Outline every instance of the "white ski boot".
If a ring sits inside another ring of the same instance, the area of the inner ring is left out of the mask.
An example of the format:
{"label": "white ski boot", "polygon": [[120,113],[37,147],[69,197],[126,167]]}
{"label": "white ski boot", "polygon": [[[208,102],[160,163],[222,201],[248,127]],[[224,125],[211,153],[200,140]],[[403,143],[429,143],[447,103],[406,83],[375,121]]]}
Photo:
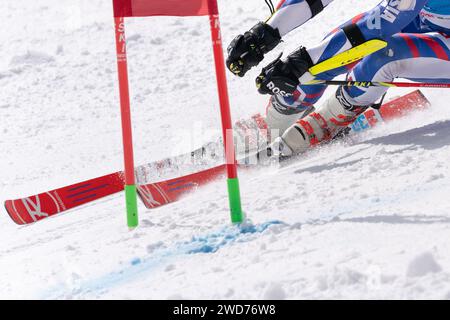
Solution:
{"label": "white ski boot", "polygon": [[279,137],[294,123],[308,114],[314,111],[314,107],[304,108],[298,108],[286,105],[281,101],[279,97],[272,96],[266,110],[266,116],[264,117],[259,114],[254,115],[249,119],[241,119],[234,124],[236,153],[239,155],[247,154],[267,148],[269,144]]}
{"label": "white ski boot", "polygon": [[283,135],[272,144],[271,148],[275,154],[283,156],[290,156],[302,153],[317,145],[322,142],[329,141],[355,121],[358,116],[365,111],[368,107],[353,106],[343,97],[341,88],[339,88],[336,94],[330,97],[317,111],[310,114],[304,118],[299,120],[285,131]]}

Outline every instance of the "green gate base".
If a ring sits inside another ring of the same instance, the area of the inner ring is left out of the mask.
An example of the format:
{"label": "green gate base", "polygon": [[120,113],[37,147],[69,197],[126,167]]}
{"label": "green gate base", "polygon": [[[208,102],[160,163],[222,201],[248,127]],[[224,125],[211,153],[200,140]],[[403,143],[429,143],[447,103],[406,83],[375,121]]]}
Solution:
{"label": "green gate base", "polygon": [[238,178],[233,178],[235,179],[228,179],[227,182],[228,187],[229,199],[231,213],[231,217],[232,223],[242,223],[244,220],[244,215],[242,211],[240,192],[239,182]]}
{"label": "green gate base", "polygon": [[127,215],[127,223],[129,228],[136,228],[138,225],[138,219],[137,198],[137,189],[136,185],[126,185],[125,188],[126,205]]}

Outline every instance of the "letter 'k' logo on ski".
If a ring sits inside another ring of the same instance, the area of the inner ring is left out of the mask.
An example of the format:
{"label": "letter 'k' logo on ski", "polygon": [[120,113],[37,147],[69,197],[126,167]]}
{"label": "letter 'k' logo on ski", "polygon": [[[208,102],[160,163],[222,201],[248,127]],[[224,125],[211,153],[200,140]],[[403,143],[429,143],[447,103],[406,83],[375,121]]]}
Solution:
{"label": "letter 'k' logo on ski", "polygon": [[38,219],[36,218],[41,218],[50,216],[46,213],[41,211],[41,205],[39,196],[35,196],[35,202],[33,202],[32,197],[22,199],[22,201],[31,218],[36,222]]}
{"label": "letter 'k' logo on ski", "polygon": [[138,187],[141,194],[147,203],[148,208],[149,207],[152,207],[161,206],[161,203],[155,200],[152,193],[146,186],[141,186],[143,187]]}

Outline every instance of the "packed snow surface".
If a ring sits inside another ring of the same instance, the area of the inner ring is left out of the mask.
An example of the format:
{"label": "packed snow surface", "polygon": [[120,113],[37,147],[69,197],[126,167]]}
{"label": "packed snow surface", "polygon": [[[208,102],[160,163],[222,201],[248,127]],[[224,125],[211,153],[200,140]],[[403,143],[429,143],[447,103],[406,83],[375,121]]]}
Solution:
{"label": "packed snow surface", "polygon": [[[141,226],[132,232],[126,227],[123,195],[119,194],[51,219],[26,227],[16,226],[3,209],[0,214],[0,298],[204,299],[362,299],[450,298],[450,118],[449,93],[445,90],[424,90],[433,105],[431,109],[379,127],[355,138],[351,143],[341,142],[326,146],[283,168],[256,169],[240,172],[243,206],[251,222],[239,229],[230,225],[225,180],[216,182],[174,204],[152,211],[140,206]],[[0,35],[0,97],[1,201],[26,196],[119,170],[123,167],[114,37],[111,1],[89,0],[23,0],[0,2],[0,18],[4,28]],[[221,133],[207,17],[185,18],[156,17],[127,20],[130,78],[136,163],[144,163],[190,149]],[[374,5],[379,1],[340,0],[335,2],[320,16],[287,36],[284,43],[267,58],[267,63],[281,51],[289,52],[301,44],[311,47],[336,25]],[[246,30],[269,14],[264,2],[219,0],[225,46],[238,33]],[[229,76],[233,120],[264,110],[267,97],[259,96],[254,87],[255,68],[244,80]],[[390,97],[407,93],[404,89],[389,92]]]}

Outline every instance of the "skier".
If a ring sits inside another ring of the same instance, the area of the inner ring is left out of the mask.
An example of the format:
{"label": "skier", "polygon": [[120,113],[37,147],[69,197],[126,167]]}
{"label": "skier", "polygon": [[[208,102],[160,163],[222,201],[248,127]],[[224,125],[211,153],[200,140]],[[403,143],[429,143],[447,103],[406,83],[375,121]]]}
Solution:
{"label": "skier", "polygon": [[[326,85],[301,85],[314,78],[307,70],[314,65],[372,39],[381,39],[387,42],[388,46],[354,64],[324,72],[316,77],[321,80],[331,80],[340,74],[347,74],[347,80],[388,82],[400,77],[414,81],[441,82],[450,80],[450,0],[385,0],[369,11],[359,15],[334,30],[317,46],[310,48],[301,47],[292,53],[284,60],[278,59],[267,66],[256,80],[260,93],[271,95],[266,114],[266,121],[270,129],[280,129],[280,136],[274,141],[269,149],[278,157],[287,157],[304,152],[313,146],[332,139],[351,123],[368,108],[377,106],[388,89],[383,87],[340,87],[325,103],[315,110],[314,105],[321,97],[326,89]],[[257,66],[263,59],[265,54],[274,49],[285,35],[320,13],[320,12],[334,0],[282,0],[277,10],[267,22],[260,22],[248,31],[236,37],[228,47],[227,67],[235,75],[242,77],[253,67]]]}

